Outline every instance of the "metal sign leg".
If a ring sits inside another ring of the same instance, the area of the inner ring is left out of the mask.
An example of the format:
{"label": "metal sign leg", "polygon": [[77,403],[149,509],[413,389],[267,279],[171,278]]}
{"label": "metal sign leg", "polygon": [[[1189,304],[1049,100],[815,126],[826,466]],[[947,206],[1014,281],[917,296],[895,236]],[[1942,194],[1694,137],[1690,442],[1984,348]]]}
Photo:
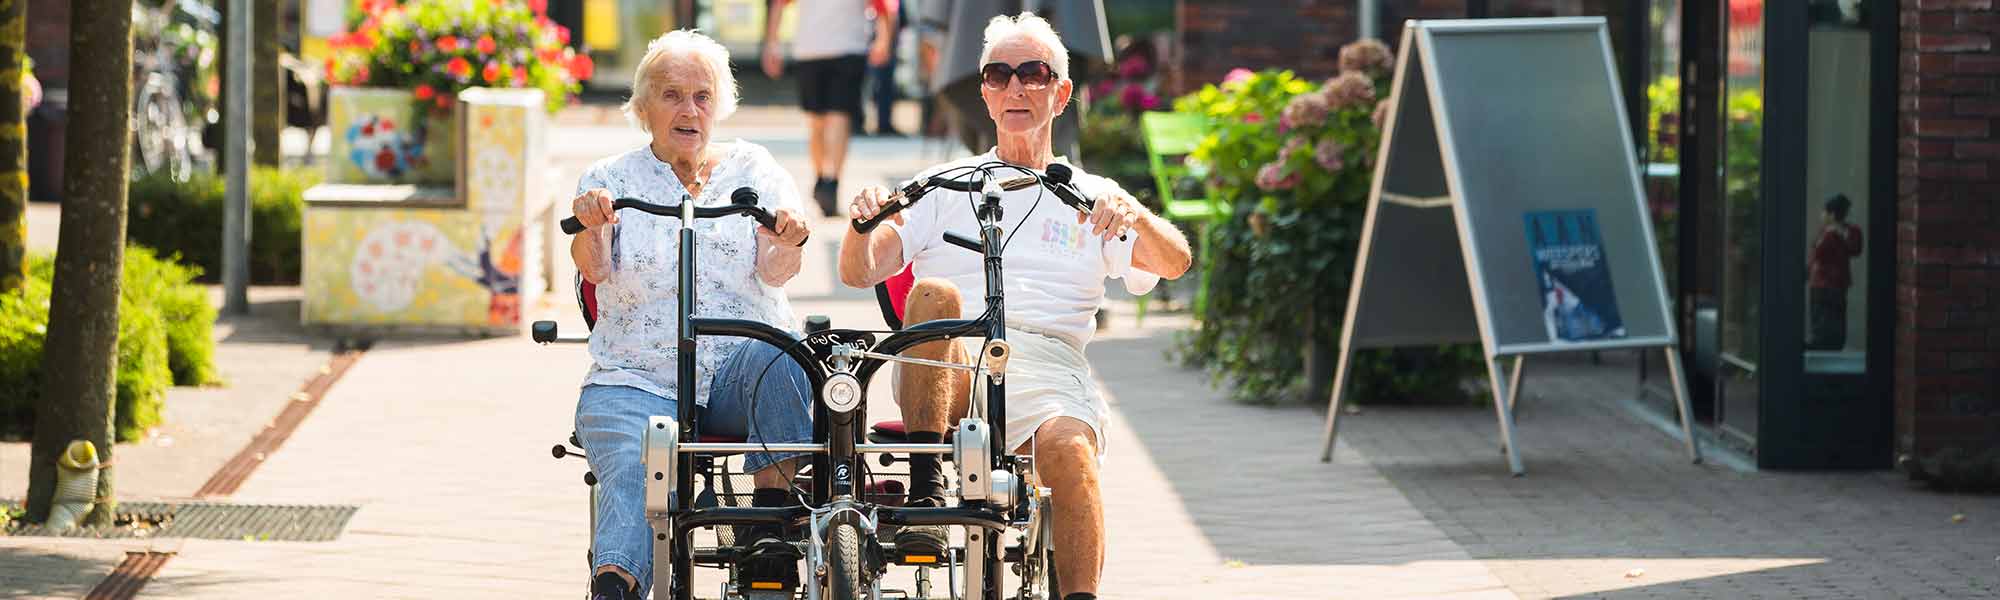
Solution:
{"label": "metal sign leg", "polygon": [[1520,387],[1522,379],[1525,359],[1525,355],[1516,355],[1507,392],[1506,405],[1510,415],[1514,412],[1520,393]]}
{"label": "metal sign leg", "polygon": [[1335,448],[1337,429],[1337,422],[1341,413],[1341,402],[1349,372],[1350,363],[1353,352],[1350,343],[1341,348],[1337,364],[1335,378],[1330,395],[1327,417],[1323,434],[1324,443],[1320,460],[1323,464],[1330,462]]}
{"label": "metal sign leg", "polygon": [[1491,357],[1486,362],[1493,385],[1494,397],[1494,406],[1498,420],[1503,449],[1511,474],[1518,477],[1525,474],[1513,434],[1513,422],[1510,408],[1512,388],[1503,377],[1498,357]]}
{"label": "metal sign leg", "polygon": [[1692,431],[1690,402],[1678,350],[1675,346],[1665,346],[1664,351],[1674,393],[1685,443],[1691,462],[1699,464],[1702,460],[1698,446]]}

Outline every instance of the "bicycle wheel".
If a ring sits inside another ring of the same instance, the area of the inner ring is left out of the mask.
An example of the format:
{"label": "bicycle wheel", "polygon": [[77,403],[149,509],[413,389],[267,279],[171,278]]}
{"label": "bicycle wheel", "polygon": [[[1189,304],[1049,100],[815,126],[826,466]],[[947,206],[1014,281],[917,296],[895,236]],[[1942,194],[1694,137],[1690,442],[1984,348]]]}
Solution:
{"label": "bicycle wheel", "polygon": [[861,537],[858,530],[854,525],[846,523],[836,523],[829,532],[827,553],[829,564],[826,586],[828,597],[834,600],[858,600],[867,597],[867,588],[863,585],[862,575],[864,568],[861,547]]}

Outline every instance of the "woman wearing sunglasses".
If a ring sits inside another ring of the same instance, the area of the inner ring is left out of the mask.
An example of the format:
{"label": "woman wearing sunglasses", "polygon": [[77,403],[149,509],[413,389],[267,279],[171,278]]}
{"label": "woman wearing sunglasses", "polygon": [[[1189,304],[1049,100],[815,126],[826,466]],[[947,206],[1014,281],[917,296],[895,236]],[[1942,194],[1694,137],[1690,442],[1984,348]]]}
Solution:
{"label": "woman wearing sunglasses", "polygon": [[[1056,569],[1067,600],[1094,600],[1104,555],[1104,529],[1098,482],[1107,405],[1095,385],[1083,351],[1093,332],[1092,318],[1104,294],[1105,278],[1123,278],[1128,292],[1145,293],[1162,277],[1177,278],[1188,269],[1191,257],[1185,237],[1171,224],[1147,210],[1111,181],[1072,167],[1074,185],[1096,203],[1093,214],[1078,214],[1038,186],[1002,193],[1008,336],[1013,351],[1007,375],[1006,447],[1016,454],[1033,455],[1040,484],[1053,489]],[[995,17],[985,30],[980,93],[998,135],[998,146],[986,153],[929,169],[919,179],[957,168],[1000,162],[1039,171],[1062,160],[1051,149],[1053,121],[1068,108],[1074,86],[1062,42],[1046,21],[1032,14]],[[939,195],[893,215],[890,221],[866,235],[847,229],[839,264],[843,284],[865,289],[910,266],[918,279],[905,306],[906,325],[944,318],[972,318],[983,312],[984,283],[981,256],[942,242],[944,231],[968,234],[978,230],[971,201]],[[896,382],[897,398],[912,443],[940,443],[947,426],[966,414],[973,380],[962,372],[901,364]],[[934,455],[912,455],[909,506],[942,506],[945,486]],[[896,537],[897,548],[938,550],[945,544],[940,528],[904,527]],[[905,353],[912,357],[970,363],[963,341],[925,343]],[[864,190],[848,206],[852,217],[865,220],[880,212],[891,192],[879,187]]]}

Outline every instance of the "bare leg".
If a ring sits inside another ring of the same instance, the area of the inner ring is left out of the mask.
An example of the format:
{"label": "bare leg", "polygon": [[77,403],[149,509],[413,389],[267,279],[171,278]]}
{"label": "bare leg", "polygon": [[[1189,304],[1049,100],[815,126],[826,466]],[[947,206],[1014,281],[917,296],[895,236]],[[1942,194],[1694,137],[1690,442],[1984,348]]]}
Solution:
{"label": "bare leg", "polygon": [[1016,455],[1032,452],[1039,481],[1051,489],[1055,516],[1052,524],[1057,575],[1064,589],[1056,591],[1058,595],[1081,592],[1096,593],[1104,560],[1104,527],[1094,431],[1086,424],[1072,417],[1058,417],[1043,424],[1026,447],[1016,449]]}
{"label": "bare leg", "polygon": [[808,142],[810,159],[813,171],[816,177],[825,177],[828,169],[826,158],[828,113],[807,113],[809,136]]}
{"label": "bare leg", "polygon": [[823,132],[824,166],[815,168],[826,178],[838,180],[843,169],[852,131],[851,115],[844,112],[829,112],[822,116],[823,123],[821,128]]}
{"label": "bare leg", "polygon": [[[897,400],[908,432],[929,432],[941,434],[960,416],[966,414],[971,381],[970,375],[962,371],[904,364],[898,366],[899,374]],[[905,307],[905,326],[938,319],[957,318],[960,312],[960,296],[958,290],[946,280],[927,278],[919,281],[911,288]],[[970,357],[963,347],[954,341],[942,340],[916,345],[902,354],[914,358],[970,364]]]}

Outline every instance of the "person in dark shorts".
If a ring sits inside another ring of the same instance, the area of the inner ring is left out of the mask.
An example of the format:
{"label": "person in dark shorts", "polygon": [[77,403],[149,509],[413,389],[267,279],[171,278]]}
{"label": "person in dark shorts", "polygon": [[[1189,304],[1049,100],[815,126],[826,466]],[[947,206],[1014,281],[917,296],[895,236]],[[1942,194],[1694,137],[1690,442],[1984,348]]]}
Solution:
{"label": "person in dark shorts", "polygon": [[[826,216],[840,215],[837,205],[839,180],[852,131],[861,125],[853,120],[861,111],[862,87],[868,65],[886,64],[890,54],[890,43],[896,34],[895,0],[775,0],[768,14],[762,58],[763,71],[774,79],[784,75],[784,57],[778,46],[778,25],[788,4],[799,4],[799,24],[791,40],[792,69],[799,85],[801,107],[808,117],[809,152],[815,177],[813,197]],[[871,19],[869,13],[892,17]]]}

